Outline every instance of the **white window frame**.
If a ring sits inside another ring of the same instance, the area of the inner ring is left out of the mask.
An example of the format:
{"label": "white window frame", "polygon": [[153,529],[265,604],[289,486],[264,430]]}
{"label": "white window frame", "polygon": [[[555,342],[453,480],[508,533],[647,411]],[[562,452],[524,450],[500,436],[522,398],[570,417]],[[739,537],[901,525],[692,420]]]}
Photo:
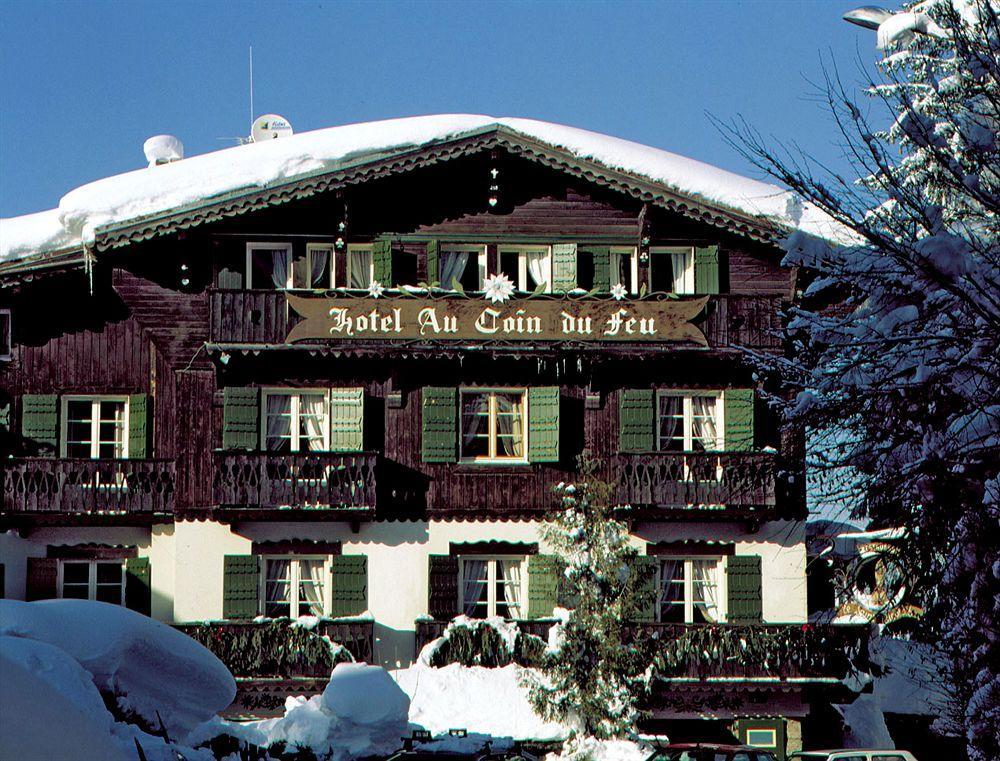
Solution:
{"label": "white window frame", "polygon": [[0,316],[7,316],[4,324],[4,328],[0,333],[0,361],[12,360],[13,356],[12,327],[12,310],[9,308],[0,308]]}
{"label": "white window frame", "polygon": [[677,454],[698,453],[693,448],[693,397],[716,396],[716,426],[717,430],[716,439],[717,448],[707,449],[706,453],[725,451],[725,445],[724,390],[708,389],[658,389],[656,395],[656,408],[655,412],[656,422],[656,450],[666,452],[675,451],[661,448],[660,431],[660,400],[665,397],[679,397],[683,399],[682,411],[683,415],[683,429],[684,451]]}
{"label": "white window frame", "polygon": [[487,565],[487,617],[494,617],[498,615],[496,605],[497,561],[519,561],[520,567],[518,594],[519,604],[522,613],[522,617],[526,615],[527,595],[527,556],[519,555],[459,555],[459,610],[465,612],[465,601],[464,597],[465,585],[465,561],[485,561]]}
{"label": "white window frame", "polygon": [[637,294],[639,290],[638,261],[638,255],[635,247],[611,247],[609,254],[610,277],[611,281],[610,286],[612,287],[617,284],[615,278],[620,269],[620,257],[626,256],[630,258],[630,283],[622,283],[626,288],[627,292],[631,294]]}
{"label": "white window frame", "polygon": [[260,610],[263,615],[267,615],[267,573],[268,561],[286,560],[290,561],[290,595],[290,618],[295,619],[303,615],[313,615],[301,612],[302,602],[299,598],[300,566],[298,561],[307,560],[322,561],[322,600],[323,610],[322,615],[327,616],[332,608],[332,580],[330,555],[275,554],[261,555],[259,590]]}
{"label": "white window frame", "polygon": [[[767,750],[777,749],[778,735],[776,728],[770,728],[756,727],[746,729],[746,744],[752,747],[761,748]],[[754,741],[751,738],[751,733],[769,733],[770,740],[768,742]]]}
{"label": "white window frame", "polygon": [[129,455],[128,447],[129,443],[129,397],[124,395],[65,395],[61,397],[60,432],[60,457],[66,458],[68,449],[68,406],[71,401],[89,401],[91,405],[91,437],[90,442],[91,452],[90,459],[99,459],[100,441],[100,402],[123,402],[122,437],[122,450],[121,457],[116,459],[127,459]]}
{"label": "white window frame", "polygon": [[[365,251],[370,252],[367,280],[369,284],[375,281],[375,277],[374,244],[370,243],[362,244],[347,244],[347,256],[345,270],[345,279],[344,288],[352,288],[351,284],[352,280],[352,260],[351,253],[357,251]],[[369,286],[364,286],[353,290],[363,290]],[[383,286],[389,286],[384,283]]]}
{"label": "white window frame", "polygon": [[273,282],[269,284],[268,290],[292,290],[292,264],[293,247],[291,242],[247,242],[246,247],[245,272],[246,272],[246,288],[249,290],[255,287],[252,282],[252,252],[256,250],[270,250],[283,249],[287,251],[289,264],[286,276],[286,282],[284,288],[273,288]]}
{"label": "white window frame", "polygon": [[[323,288],[336,288],[336,274],[335,276],[337,252],[333,243],[327,243],[313,242],[306,244],[306,268],[311,277],[312,267],[312,256],[314,251],[321,251],[326,252],[328,257],[329,277],[329,283],[325,286],[315,286],[311,285],[303,287],[298,287],[294,286],[294,276],[293,272],[294,268],[290,262],[289,271],[289,289],[294,290],[313,290]],[[291,256],[289,262],[293,261]]]}
{"label": "white window frame", "polygon": [[663,587],[663,561],[670,561],[683,562],[684,572],[684,623],[693,625],[695,604],[694,600],[693,561],[716,561],[715,582],[718,598],[717,610],[718,614],[718,623],[726,623],[728,616],[726,577],[725,571],[726,563],[726,556],[706,555],[666,555],[657,557],[657,601],[655,614],[657,621],[661,621],[662,615],[662,606],[660,602],[661,591]]}
{"label": "white window frame", "polygon": [[506,244],[498,247],[498,258],[505,254],[517,253],[517,270],[515,284],[516,290],[522,292],[534,291],[528,287],[527,253],[544,252],[549,262],[550,276],[543,293],[552,293],[552,281],[554,277],[552,253],[552,247],[548,245],[522,244]]}
{"label": "white window frame", "polygon": [[[489,422],[489,452],[488,456],[468,457],[462,454],[459,462],[483,464],[526,464],[528,460],[529,442],[528,391],[526,387],[468,387],[459,389],[459,428],[458,433],[460,454],[464,446],[464,433],[463,396],[468,395],[478,395],[489,394],[488,418]],[[523,422],[522,439],[523,454],[519,457],[509,457],[496,454],[498,448],[497,431],[497,412],[496,397],[497,393],[521,393],[521,418]]]}
{"label": "white window frame", "polygon": [[307,454],[314,450],[301,449],[299,417],[300,413],[300,401],[299,396],[304,394],[317,395],[322,394],[324,398],[324,407],[325,423],[323,427],[324,445],[322,451],[330,451],[331,429],[330,389],[326,388],[307,388],[263,387],[261,391],[260,434],[260,451],[267,453],[267,425],[268,411],[267,397],[272,396],[291,396],[290,415],[291,422],[290,429],[291,454],[303,453]]}
{"label": "white window frame", "polygon": [[[466,253],[475,254],[476,258],[478,279],[478,286],[476,290],[480,291],[484,290],[488,269],[488,248],[486,244],[462,244],[442,243],[440,246],[440,253]],[[440,283],[440,288],[448,290],[453,290],[450,283]]]}
{"label": "white window frame", "polygon": [[[124,560],[110,559],[67,558],[59,560],[57,566],[57,590],[59,599],[64,597],[64,566],[68,563],[88,564],[89,568],[88,577],[88,600],[92,601],[96,600],[97,580],[97,564],[118,564],[121,570],[120,583],[120,596],[119,605],[125,605],[125,564]],[[69,599],[83,599],[81,598],[65,598]]]}
{"label": "white window frame", "polygon": [[652,274],[656,257],[682,253],[686,255],[686,266],[682,278],[682,290],[672,290],[671,292],[677,295],[694,295],[694,247],[682,246],[665,246],[663,247],[653,247],[649,249],[649,266],[647,278],[647,289],[652,292]]}

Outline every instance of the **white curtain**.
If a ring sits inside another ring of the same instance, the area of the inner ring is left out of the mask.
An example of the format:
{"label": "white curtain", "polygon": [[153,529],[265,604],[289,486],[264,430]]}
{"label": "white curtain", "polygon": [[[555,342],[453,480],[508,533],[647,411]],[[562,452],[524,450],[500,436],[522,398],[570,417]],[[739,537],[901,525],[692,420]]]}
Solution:
{"label": "white curtain", "polygon": [[683,601],[683,585],[675,583],[678,573],[683,567],[683,561],[666,559],[661,562],[661,572],[657,603],[658,610],[662,611],[664,606],[672,602]]}
{"label": "white curtain", "polygon": [[504,395],[497,395],[497,428],[499,448],[502,448],[502,454],[509,457],[519,457],[523,455],[522,443],[523,439],[521,413],[522,407],[519,399]]}
{"label": "white curtain", "polygon": [[486,601],[487,583],[487,562],[482,560],[462,560],[464,579],[463,590],[464,614],[473,617],[478,612],[477,603]]}
{"label": "white curtain", "polygon": [[717,411],[717,399],[713,397],[692,397],[692,403],[693,423],[692,436],[695,441],[700,440],[706,450],[712,451],[719,449],[718,435],[716,415]]}
{"label": "white curtain", "polygon": [[349,263],[350,281],[348,285],[349,288],[367,289],[371,283],[372,275],[372,250],[351,250],[349,253]]}
{"label": "white curtain", "polygon": [[461,280],[464,273],[470,255],[469,252],[443,252],[440,258],[440,284],[442,288],[451,289],[453,279]]}
{"label": "white curtain", "polygon": [[287,288],[288,280],[289,254],[287,250],[277,249],[271,251],[272,259],[272,281],[276,289],[283,289]]}
{"label": "white curtain", "polygon": [[551,258],[547,251],[535,252],[528,252],[525,254],[528,273],[533,281],[534,287],[544,283],[547,285],[546,291],[551,291],[551,271],[552,269]]}
{"label": "white curtain", "polygon": [[309,615],[320,616],[324,613],[322,580],[324,561],[317,559],[299,560],[299,615]]}
{"label": "white curtain", "polygon": [[329,258],[329,251],[322,249],[313,249],[311,252],[311,287],[316,288],[328,288],[330,283],[329,272],[327,266]]}
{"label": "white curtain", "polygon": [[488,427],[488,418],[482,414],[486,412],[488,405],[488,396],[470,396],[463,397],[463,415],[464,419],[463,432],[463,448],[471,445],[481,431],[481,426],[485,423]]}
{"label": "white curtain", "polygon": [[280,451],[290,441],[291,423],[290,413],[291,407],[291,397],[286,394],[272,394],[267,396],[267,416],[266,447],[268,451]]}
{"label": "white curtain", "polygon": [[299,411],[308,439],[308,450],[313,451],[325,451],[329,449],[327,441],[327,432],[329,428],[326,413],[326,400],[323,395],[315,394],[304,394],[299,397]]}
{"label": "white curtain", "polygon": [[498,562],[498,575],[502,574],[502,578],[504,582],[504,590],[507,606],[507,617],[513,619],[522,619],[521,596],[521,562],[517,560],[503,560]]}
{"label": "white curtain", "polygon": [[265,615],[272,616],[288,615],[290,611],[290,561],[286,559],[267,560],[265,600]]}
{"label": "white curtain", "polygon": [[689,286],[688,270],[691,256],[691,252],[671,252],[671,256],[673,287],[673,292],[679,294],[685,294],[693,291]]}
{"label": "white curtain", "polygon": [[718,610],[717,562],[713,560],[693,560],[692,565],[692,570],[694,586],[694,605],[701,610],[707,620],[712,623],[717,622],[719,617]]}
{"label": "white curtain", "polygon": [[[661,396],[659,400],[659,449],[664,450],[676,449],[678,444],[674,437],[683,439],[683,431],[677,429],[683,420],[683,398],[679,396]],[[684,443],[681,441],[681,449]]]}

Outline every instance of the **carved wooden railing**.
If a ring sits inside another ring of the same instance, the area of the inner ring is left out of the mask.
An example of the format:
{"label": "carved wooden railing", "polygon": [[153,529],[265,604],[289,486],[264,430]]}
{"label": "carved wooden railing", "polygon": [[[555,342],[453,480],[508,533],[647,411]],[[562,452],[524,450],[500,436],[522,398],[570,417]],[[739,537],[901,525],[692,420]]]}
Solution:
{"label": "carved wooden railing", "polygon": [[[426,620],[416,621],[415,640],[415,657],[419,655],[424,646],[443,635],[450,623],[449,621],[436,620],[432,621]],[[520,620],[514,621],[522,633],[534,635],[547,641],[549,630],[556,623],[554,619],[540,619],[538,620]]]}
{"label": "carved wooden railing", "polygon": [[[271,290],[211,290],[210,295],[210,340],[219,343],[250,344],[282,344],[291,328],[301,319],[288,309],[284,292]],[[779,296],[735,295],[712,295],[704,314],[693,321],[707,337],[711,347],[740,346],[764,350],[777,350],[781,348],[781,306],[785,299]]]}
{"label": "carved wooden railing", "polygon": [[3,513],[9,516],[29,516],[50,517],[61,514],[115,514],[144,515],[169,514],[174,511],[175,467],[173,461],[145,459],[127,460],[107,460],[56,458],[21,458],[2,461],[3,479]]}
{"label": "carved wooden railing", "polygon": [[611,480],[615,484],[616,504],[641,508],[757,510],[775,507],[776,501],[776,473],[775,454],[763,452],[679,453],[654,452],[616,455],[611,458]]}
{"label": "carved wooden railing", "polygon": [[214,503],[223,508],[272,510],[290,508],[330,510],[335,509],[361,512],[374,510],[376,503],[376,480],[378,457],[375,453],[333,453],[317,452],[285,454],[239,452],[216,452],[213,483]]}
{"label": "carved wooden railing", "polygon": [[292,628],[293,622],[285,618],[268,621],[221,621],[175,624],[174,627],[202,643],[222,660],[234,675],[241,677],[328,677],[335,661],[343,658],[331,649],[331,643],[343,646],[354,660],[360,662],[372,662],[374,622],[359,620],[322,620],[311,630]]}

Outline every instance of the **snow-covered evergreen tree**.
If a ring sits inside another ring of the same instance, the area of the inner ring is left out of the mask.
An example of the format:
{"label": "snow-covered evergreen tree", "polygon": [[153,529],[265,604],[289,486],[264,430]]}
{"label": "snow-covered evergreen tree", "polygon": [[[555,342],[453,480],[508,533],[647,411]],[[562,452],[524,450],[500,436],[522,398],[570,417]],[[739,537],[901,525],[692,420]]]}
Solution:
{"label": "snow-covered evergreen tree", "polygon": [[[562,595],[570,609],[565,613],[557,631],[555,650],[531,685],[531,699],[540,715],[576,726],[576,740],[623,738],[635,733],[649,659],[641,642],[633,640],[629,623],[639,620],[649,594],[649,566],[642,563],[635,548],[628,543],[629,528],[614,516],[609,502],[610,486],[596,477],[597,465],[586,453],[580,460],[580,480],[574,484],[561,484],[556,490],[562,506],[542,528],[542,536],[565,565]],[[574,741],[569,743],[563,757],[573,757]]]}
{"label": "snow-covered evergreen tree", "polygon": [[[831,474],[848,469],[857,476],[853,513],[878,525],[908,527],[904,555],[930,613],[926,636],[948,656],[956,708],[952,727],[966,736],[972,761],[1000,759],[1000,292],[1000,21],[994,0],[927,0],[909,5],[883,22],[878,31],[880,78],[869,83],[873,109],[859,108],[834,76],[828,79],[827,96],[859,175],[857,180],[819,171],[801,154],[776,153],[753,131],[737,125],[733,140],[759,166],[840,223],[847,245],[834,246],[796,232],[785,241],[786,262],[816,276],[805,292],[805,306],[794,313],[789,328],[798,348],[796,358],[779,364],[783,377],[799,391],[789,415],[823,433],[827,446],[815,454]],[[870,123],[888,113],[889,127],[877,130]]]}

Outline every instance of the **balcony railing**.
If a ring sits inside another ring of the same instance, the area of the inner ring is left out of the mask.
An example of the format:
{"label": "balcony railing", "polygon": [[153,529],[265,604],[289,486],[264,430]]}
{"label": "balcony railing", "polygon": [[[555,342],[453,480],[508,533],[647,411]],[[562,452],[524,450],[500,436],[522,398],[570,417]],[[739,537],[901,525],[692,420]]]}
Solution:
{"label": "balcony railing", "polygon": [[[291,328],[300,321],[300,317],[288,308],[284,291],[270,290],[212,290],[210,294],[210,340],[219,343],[244,344],[283,344]],[[705,335],[711,347],[739,346],[764,350],[778,350],[782,347],[781,330],[781,306],[785,297],[757,295],[724,295],[712,295],[703,315],[693,321]]]}
{"label": "balcony railing", "polygon": [[765,452],[679,453],[655,452],[649,453],[615,455],[611,460],[611,479],[616,487],[616,502],[620,505],[630,505],[634,508],[647,508],[679,510],[718,510],[755,512],[775,507],[776,501],[776,473],[775,454]]}
{"label": "balcony railing", "polygon": [[[371,662],[373,657],[373,622],[358,620],[322,620],[311,630],[293,626],[289,618],[265,621],[222,621],[176,624],[175,628],[192,637],[212,651],[236,677],[328,677],[335,663],[352,658],[359,662]],[[337,651],[337,644],[345,648],[350,657]]]}
{"label": "balcony railing", "polygon": [[216,452],[213,488],[215,504],[224,509],[284,510],[289,509],[327,511],[336,510],[361,515],[374,511],[376,504],[376,476],[379,457],[373,453],[330,453],[320,452],[283,454],[238,452]]}
{"label": "balcony railing", "polygon": [[145,517],[173,513],[175,502],[175,464],[169,460],[138,459],[134,460],[111,460],[52,458],[22,458],[3,461],[3,514],[10,519],[27,518],[55,518],[72,515],[103,515]]}
{"label": "balcony railing", "polygon": [[[442,636],[451,622],[438,620],[432,621],[422,620],[416,622],[414,658],[419,656],[422,649],[429,643]],[[534,635],[547,641],[549,631],[556,621],[543,619],[541,620],[518,620],[514,622],[522,633]]]}

